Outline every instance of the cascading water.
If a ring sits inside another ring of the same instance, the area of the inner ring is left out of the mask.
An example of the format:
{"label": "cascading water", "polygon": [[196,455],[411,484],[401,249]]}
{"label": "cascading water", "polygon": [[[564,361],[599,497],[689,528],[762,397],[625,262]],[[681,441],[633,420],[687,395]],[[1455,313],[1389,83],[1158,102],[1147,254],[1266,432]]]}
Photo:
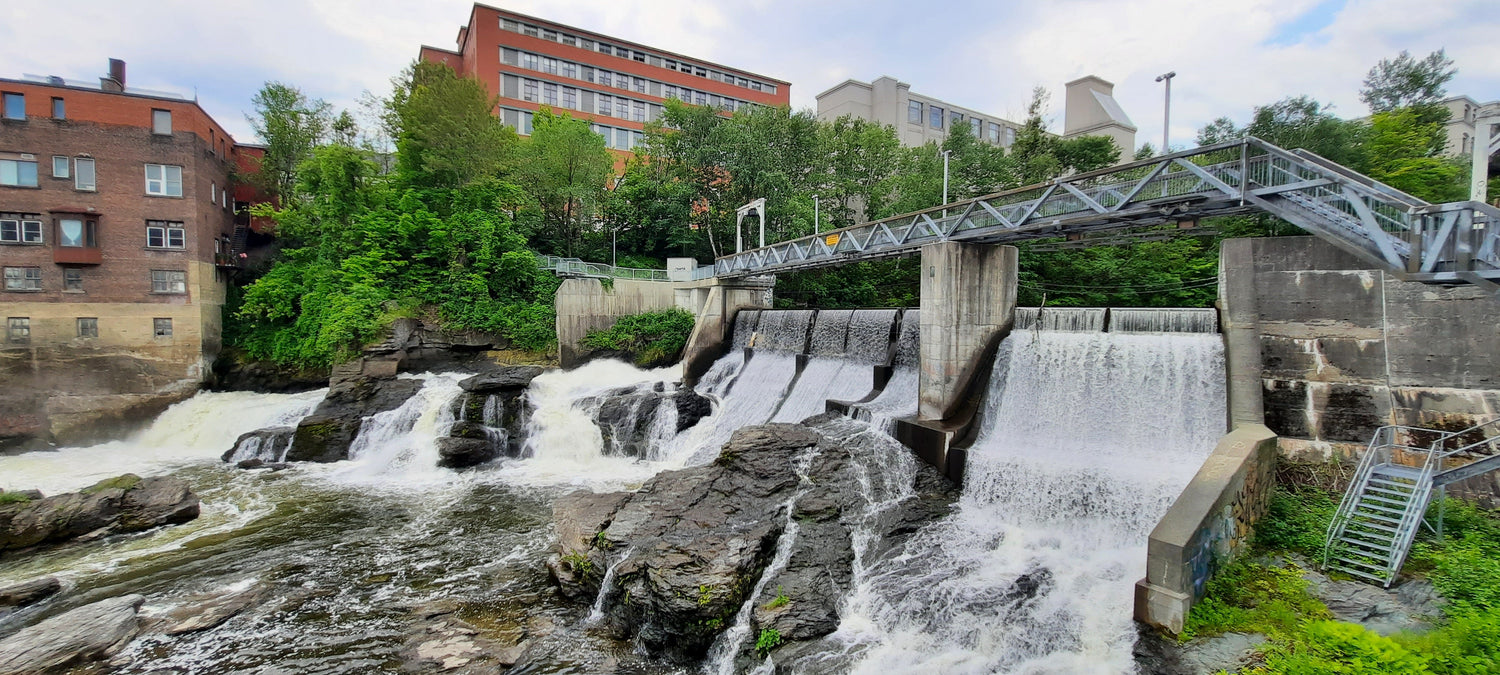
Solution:
{"label": "cascading water", "polygon": [[1015,311],[1014,329],[1036,329],[1054,331],[1094,332],[1105,330],[1107,308],[1065,307],[1017,307]]}
{"label": "cascading water", "polygon": [[1185,333],[1215,333],[1218,329],[1218,321],[1217,310],[1210,308],[1111,308],[1109,312],[1109,332],[1155,333],[1162,332]]}
{"label": "cascading water", "polygon": [[878,396],[872,400],[854,406],[853,414],[856,418],[866,420],[875,428],[890,432],[894,419],[915,415],[918,410],[920,310],[908,309],[902,315],[892,363],[892,370],[890,378]]}
{"label": "cascading water", "polygon": [[1224,427],[1223,350],[1216,334],[1129,334],[1016,331],[1002,345],[992,380],[982,434],[969,453],[962,497],[956,513],[921,530],[900,548],[861,571],[836,636],[858,660],[852,671],[860,673],[1131,672],[1134,629],[1130,620],[1131,583],[1140,576],[1148,532],[1208,454]]}
{"label": "cascading water", "polygon": [[392,478],[398,479],[402,484],[451,481],[452,473],[437,467],[439,456],[436,439],[447,434],[456,419],[453,402],[463,393],[457,382],[468,376],[463,374],[428,374],[414,376],[424,381],[421,389],[398,408],[373,415],[365,419],[349,450],[350,464],[339,468],[335,477],[346,481],[383,483]]}

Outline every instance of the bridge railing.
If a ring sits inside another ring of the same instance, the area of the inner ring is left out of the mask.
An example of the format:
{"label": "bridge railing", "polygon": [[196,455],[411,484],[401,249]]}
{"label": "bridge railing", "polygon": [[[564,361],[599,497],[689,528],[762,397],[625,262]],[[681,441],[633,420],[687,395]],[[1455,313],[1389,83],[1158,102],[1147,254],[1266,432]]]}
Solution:
{"label": "bridge railing", "polygon": [[620,267],[597,263],[586,262],[576,258],[567,258],[556,256],[537,256],[540,269],[552,271],[560,276],[656,281],[664,282],[669,281],[667,270]]}
{"label": "bridge railing", "polygon": [[909,213],[721,257],[713,263],[716,276],[730,277],[823,266],[909,254],[924,244],[942,241],[1008,242],[1105,229],[1148,226],[1184,219],[1257,211],[1275,214],[1405,278],[1434,281],[1466,280],[1481,284],[1500,275],[1500,211],[1471,202],[1435,206],[1303,150],[1287,151],[1255,138],[1245,138]]}

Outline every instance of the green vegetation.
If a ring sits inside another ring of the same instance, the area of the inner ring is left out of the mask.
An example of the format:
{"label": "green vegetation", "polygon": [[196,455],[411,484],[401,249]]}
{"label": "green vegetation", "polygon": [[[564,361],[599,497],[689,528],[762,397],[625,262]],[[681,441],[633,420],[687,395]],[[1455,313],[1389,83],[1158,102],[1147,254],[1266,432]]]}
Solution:
{"label": "green vegetation", "polygon": [[1278,488],[1267,516],[1258,527],[1252,552],[1229,565],[1210,581],[1205,598],[1193,607],[1180,638],[1184,640],[1230,632],[1259,632],[1271,639],[1260,651],[1265,663],[1242,672],[1256,675],[1334,673],[1363,674],[1407,673],[1474,674],[1500,672],[1500,515],[1454,500],[1445,501],[1445,538],[1440,542],[1425,530],[1402,573],[1426,577],[1449,602],[1436,628],[1426,632],[1380,636],[1357,625],[1333,620],[1325,605],[1310,594],[1296,564],[1272,562],[1294,553],[1315,560],[1321,558],[1324,533],[1337,505],[1333,495],[1313,487],[1290,488]]}
{"label": "green vegetation", "polygon": [[698,591],[698,596],[697,600],[699,606],[704,606],[709,604],[712,600],[712,593],[714,587],[704,585],[700,585]]}
{"label": "green vegetation", "polygon": [[93,494],[107,490],[115,489],[124,490],[130,490],[136,487],[142,481],[141,477],[134,474],[123,474],[123,475],[101,481],[80,491],[85,494]]}
{"label": "green vegetation", "polygon": [[566,567],[576,573],[582,581],[597,577],[596,570],[592,562],[583,554],[575,551],[562,556],[561,560]]}
{"label": "green vegetation", "polygon": [[11,504],[24,504],[30,502],[31,498],[28,495],[16,492],[0,492],[0,505]]}
{"label": "green vegetation", "polygon": [[628,352],[634,355],[636,363],[643,366],[665,365],[675,361],[686,344],[694,325],[694,315],[677,308],[663,310],[622,317],[609,329],[589,331],[582,341],[582,345],[589,348]]}
{"label": "green vegetation", "polygon": [[761,656],[765,656],[782,644],[783,639],[779,631],[773,628],[766,628],[761,630],[757,636],[755,647],[756,653]]}
{"label": "green vegetation", "polygon": [[773,600],[764,605],[764,608],[768,610],[774,610],[784,606],[790,602],[790,598],[785,593],[782,587],[778,585],[778,593]]}

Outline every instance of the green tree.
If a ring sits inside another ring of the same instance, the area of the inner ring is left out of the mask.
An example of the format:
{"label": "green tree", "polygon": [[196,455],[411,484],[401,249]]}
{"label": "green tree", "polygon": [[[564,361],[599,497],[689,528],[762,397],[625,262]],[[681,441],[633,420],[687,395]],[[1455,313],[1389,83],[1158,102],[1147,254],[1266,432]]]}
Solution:
{"label": "green tree", "polygon": [[278,200],[283,199],[291,193],[297,179],[296,172],[298,166],[309,157],[313,149],[325,140],[332,124],[331,106],[322,100],[308,98],[298,87],[272,81],[265,83],[252,99],[253,112],[246,117],[256,135],[266,145],[256,180],[259,187]]}
{"label": "green tree", "polygon": [[869,220],[869,215],[880,211],[890,197],[892,181],[901,147],[893,128],[845,115],[828,124],[819,125],[818,137],[823,164],[816,188],[821,199],[822,216],[832,228],[845,227]]}
{"label": "green tree", "polygon": [[1259,138],[1286,149],[1305,148],[1327,159],[1349,166],[1357,166],[1362,163],[1365,126],[1359,122],[1343,120],[1332,114],[1331,107],[1306,96],[1286,97],[1274,104],[1255,107],[1250,124],[1244,130],[1244,134]]}
{"label": "green tree", "polygon": [[1446,141],[1446,134],[1441,121],[1446,115],[1434,118],[1430,110],[1419,106],[1410,106],[1372,114],[1368,135],[1367,161],[1361,169],[1373,178],[1423,199],[1434,202],[1458,201],[1467,198],[1467,172],[1463,160],[1442,156]]}
{"label": "green tree", "polygon": [[574,256],[585,229],[597,221],[613,170],[613,158],[606,148],[603,138],[592,131],[587,121],[572,118],[568,112],[556,113],[545,106],[534,115],[532,134],[522,143],[519,178],[539,206],[543,221],[552,231],[551,248],[559,254]]}
{"label": "green tree", "polygon": [[1360,91],[1360,97],[1374,113],[1388,112],[1401,108],[1436,105],[1444,98],[1446,85],[1457,73],[1453,60],[1447,57],[1444,50],[1440,49],[1419,60],[1414,58],[1405,49],[1394,59],[1383,59],[1369,71]]}
{"label": "green tree", "polygon": [[484,85],[472,77],[459,77],[445,64],[417,62],[403,72],[387,105],[386,124],[396,142],[397,156],[394,172],[409,184],[436,187],[458,187],[483,178],[506,176],[514,169],[519,142],[515,131],[502,123],[494,113],[498,100],[490,95]]}

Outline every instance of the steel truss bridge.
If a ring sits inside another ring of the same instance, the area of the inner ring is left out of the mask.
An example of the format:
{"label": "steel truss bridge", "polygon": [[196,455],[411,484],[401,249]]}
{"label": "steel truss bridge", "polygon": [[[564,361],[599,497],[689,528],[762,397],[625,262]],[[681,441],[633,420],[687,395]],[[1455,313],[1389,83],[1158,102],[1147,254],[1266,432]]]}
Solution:
{"label": "steel truss bridge", "polygon": [[1428,203],[1304,150],[1288,151],[1256,138],[1246,138],[1060,179],[749,250],[716,259],[712,273],[722,279],[831,266],[915,254],[922,245],[939,242],[1008,243],[1179,223],[1210,216],[1263,212],[1280,217],[1405,280],[1439,283],[1469,282],[1500,293],[1500,210],[1480,202]]}

